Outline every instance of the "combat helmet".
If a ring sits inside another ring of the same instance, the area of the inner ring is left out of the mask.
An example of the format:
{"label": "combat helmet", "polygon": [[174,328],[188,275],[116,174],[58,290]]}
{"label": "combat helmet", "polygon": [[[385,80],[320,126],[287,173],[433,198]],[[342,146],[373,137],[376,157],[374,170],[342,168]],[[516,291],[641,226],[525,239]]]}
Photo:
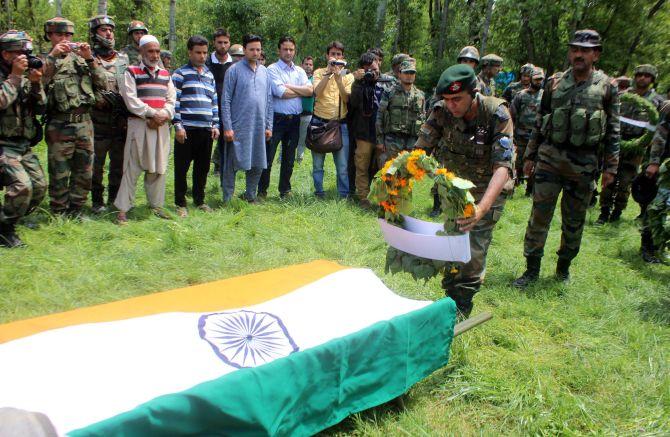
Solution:
{"label": "combat helmet", "polygon": [[534,64],[528,63],[521,66],[520,71],[520,75],[527,75],[532,76],[534,72],[535,68]]}
{"label": "combat helmet", "polygon": [[135,31],[143,31],[147,33],[148,35],[149,31],[147,26],[146,26],[144,22],[138,20],[134,20],[130,22],[128,26],[127,33],[130,34]]}
{"label": "combat helmet", "polygon": [[641,74],[649,74],[653,77],[654,81],[657,79],[658,71],[656,67],[654,65],[650,64],[641,64],[643,65],[638,65],[634,70],[634,75]]}
{"label": "combat helmet", "polygon": [[108,25],[115,29],[115,23],[111,17],[107,15],[98,15],[91,18],[88,23],[90,32],[94,33],[96,28],[103,25]]}
{"label": "combat helmet", "polygon": [[32,51],[32,39],[26,32],[22,31],[13,30],[9,30],[0,36],[0,50],[15,51]]}
{"label": "combat helmet", "polygon": [[474,60],[478,65],[480,61],[480,56],[478,51],[476,47],[471,46],[467,46],[462,48],[458,55],[457,62],[461,62],[462,59]]}
{"label": "combat helmet", "polygon": [[73,22],[62,17],[54,17],[54,18],[47,20],[44,25],[44,38],[46,41],[50,41],[48,35],[48,34],[53,32],[60,33],[67,33],[74,34],[74,24]]}

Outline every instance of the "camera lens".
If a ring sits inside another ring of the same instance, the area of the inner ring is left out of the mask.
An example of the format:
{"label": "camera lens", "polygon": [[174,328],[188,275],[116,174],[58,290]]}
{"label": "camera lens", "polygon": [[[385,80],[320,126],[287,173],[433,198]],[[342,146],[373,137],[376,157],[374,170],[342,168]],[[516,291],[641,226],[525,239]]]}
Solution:
{"label": "camera lens", "polygon": [[29,55],[27,61],[28,59],[28,68],[33,69],[38,69],[42,68],[43,64],[43,61],[39,58],[38,57],[33,55]]}

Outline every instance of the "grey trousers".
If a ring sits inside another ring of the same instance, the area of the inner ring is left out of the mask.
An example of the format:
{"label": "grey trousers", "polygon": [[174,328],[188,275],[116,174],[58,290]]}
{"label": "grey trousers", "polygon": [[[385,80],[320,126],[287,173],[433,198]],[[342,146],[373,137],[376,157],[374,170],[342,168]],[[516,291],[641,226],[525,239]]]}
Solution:
{"label": "grey trousers", "polygon": [[[235,178],[238,170],[235,167],[235,159],[230,146],[223,141],[220,143],[224,150],[222,151],[221,156],[223,162],[221,168],[221,183],[223,194],[223,201],[228,202],[232,199],[235,189]],[[252,167],[251,169],[245,171],[246,177],[246,190],[244,196],[247,201],[255,200],[259,182],[263,169],[261,168]]]}

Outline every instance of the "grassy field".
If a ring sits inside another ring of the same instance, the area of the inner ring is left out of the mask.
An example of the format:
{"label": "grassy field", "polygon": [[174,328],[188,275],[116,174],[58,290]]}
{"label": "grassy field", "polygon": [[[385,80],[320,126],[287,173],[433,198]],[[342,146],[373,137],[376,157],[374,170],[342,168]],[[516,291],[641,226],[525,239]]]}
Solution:
{"label": "grassy field", "polygon": [[[531,202],[519,192],[507,205],[490,250],[487,282],[475,299],[475,312],[493,311],[494,320],[455,339],[449,364],[414,387],[401,401],[360,413],[323,433],[327,435],[475,435],[564,434],[669,435],[670,427],[670,268],[665,265],[649,266],[638,257],[639,237],[633,219],[639,210],[633,203],[619,224],[593,227],[598,212],[590,210],[581,253],[573,265],[571,284],[562,286],[552,280],[561,219],[556,217],[550,234],[541,282],[521,293],[508,284],[523,271],[522,241]],[[128,215],[132,223],[125,227],[115,226],[113,212],[100,218],[84,218],[81,222],[53,218],[44,209],[30,219],[39,229],[18,228],[28,248],[20,250],[0,250],[0,323],[318,259],[329,259],[348,266],[371,268],[395,292],[416,299],[440,299],[443,295],[437,278],[425,284],[414,282],[409,275],[384,275],[385,246],[373,213],[362,211],[354,203],[335,200],[334,171],[330,157],[326,172],[327,200],[316,200],[311,194],[310,158],[295,169],[293,198],[280,202],[276,193],[278,167],[274,175],[270,199],[257,207],[237,200],[221,209],[219,182],[210,175],[207,200],[217,210],[209,215],[191,208],[189,218],[166,221],[150,216],[140,187],[138,191],[139,206]],[[429,210],[428,186],[421,186],[415,202],[418,216]],[[174,212],[171,176],[168,183],[167,204]]]}

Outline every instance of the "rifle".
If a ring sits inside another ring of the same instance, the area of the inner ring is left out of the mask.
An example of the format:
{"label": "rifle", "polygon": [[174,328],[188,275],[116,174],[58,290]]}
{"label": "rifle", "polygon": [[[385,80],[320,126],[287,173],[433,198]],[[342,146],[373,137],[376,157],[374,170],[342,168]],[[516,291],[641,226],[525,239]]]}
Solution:
{"label": "rifle", "polygon": [[99,92],[101,95],[109,105],[112,110],[112,115],[117,118],[127,119],[131,114],[128,110],[122,97],[119,93],[112,91],[104,90]]}

